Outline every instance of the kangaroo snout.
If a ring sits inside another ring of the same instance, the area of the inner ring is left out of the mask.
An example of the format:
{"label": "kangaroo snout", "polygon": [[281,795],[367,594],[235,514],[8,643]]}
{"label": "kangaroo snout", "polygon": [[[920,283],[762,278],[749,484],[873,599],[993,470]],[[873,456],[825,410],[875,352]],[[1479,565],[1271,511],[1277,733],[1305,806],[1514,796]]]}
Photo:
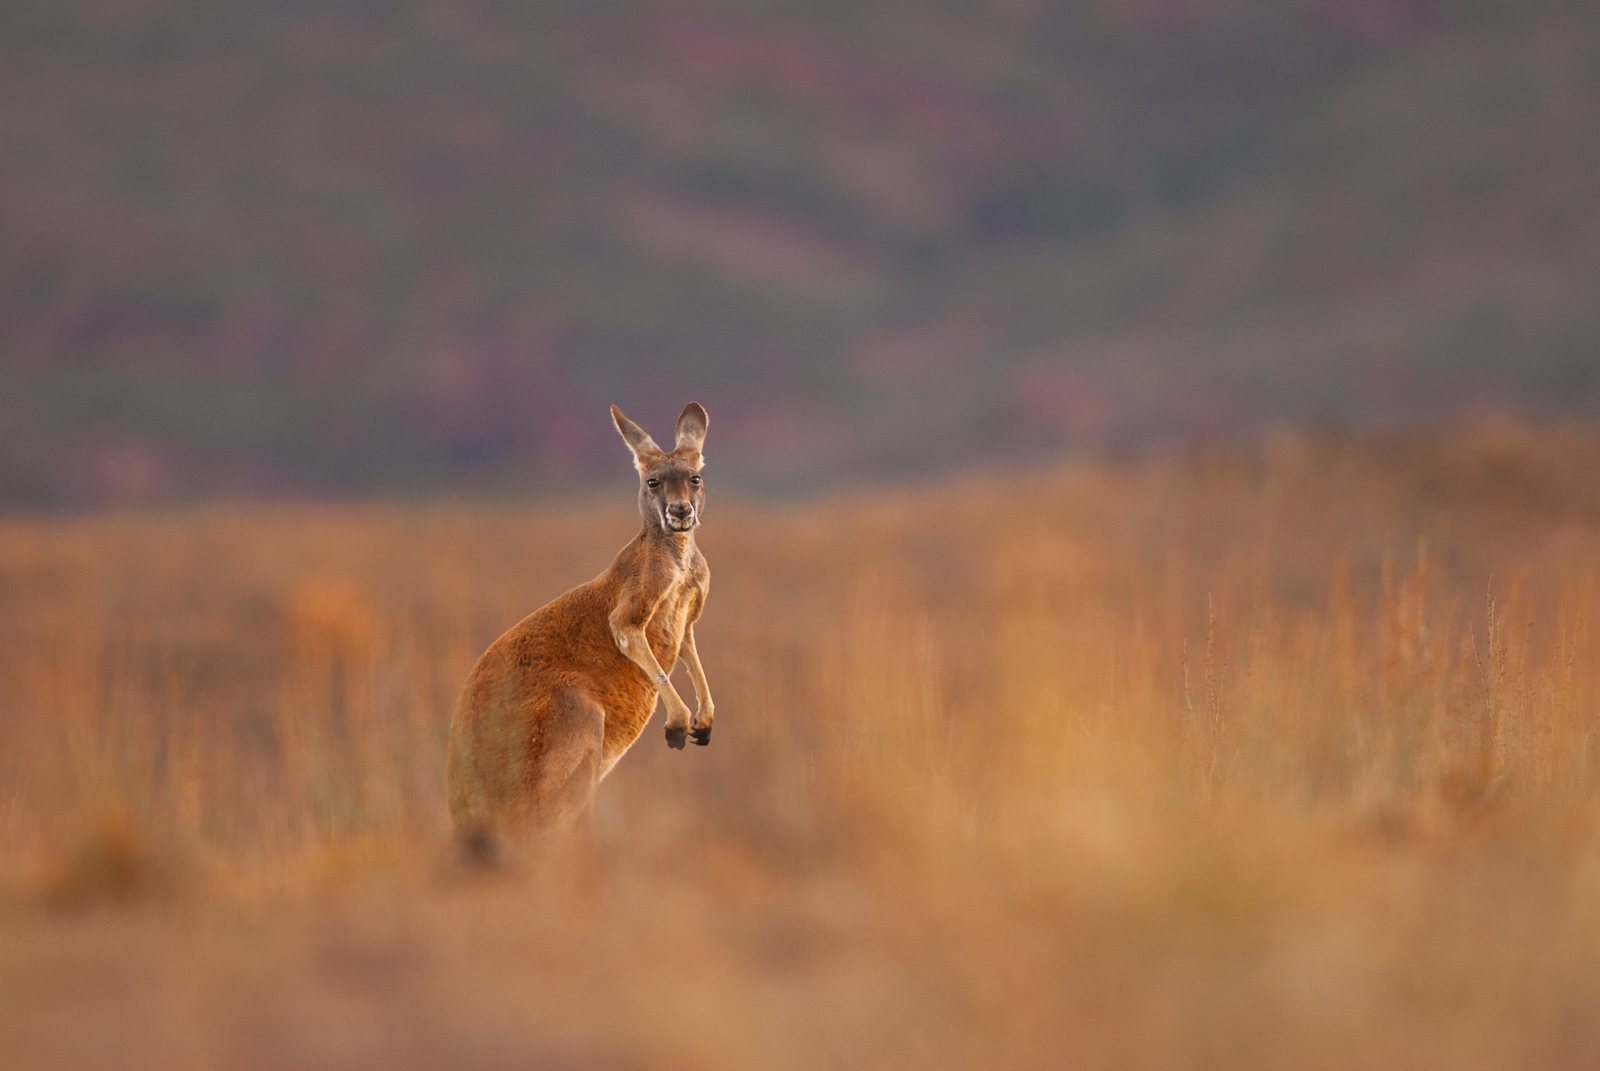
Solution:
{"label": "kangaroo snout", "polygon": [[693,504],[686,502],[670,503],[666,508],[666,519],[668,527],[682,529],[691,527],[695,520],[695,510]]}

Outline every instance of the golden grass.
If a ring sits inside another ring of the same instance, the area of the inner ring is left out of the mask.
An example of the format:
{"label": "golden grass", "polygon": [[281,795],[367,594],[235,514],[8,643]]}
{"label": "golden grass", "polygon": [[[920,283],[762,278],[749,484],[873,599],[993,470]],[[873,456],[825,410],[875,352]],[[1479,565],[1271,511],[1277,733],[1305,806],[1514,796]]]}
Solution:
{"label": "golden grass", "polygon": [[700,642],[721,715],[713,746],[670,753],[655,722],[602,788],[591,823],[568,844],[512,873],[476,878],[452,867],[442,786],[444,732],[460,681],[486,643],[530,609],[602,568],[636,523],[622,504],[510,513],[478,508],[219,510],[0,524],[0,1067],[1582,1067],[1600,1058],[1600,436],[1493,426],[1423,438],[1333,444],[1288,437],[1258,451],[955,482],[775,509],[715,501],[702,536],[714,581]]}

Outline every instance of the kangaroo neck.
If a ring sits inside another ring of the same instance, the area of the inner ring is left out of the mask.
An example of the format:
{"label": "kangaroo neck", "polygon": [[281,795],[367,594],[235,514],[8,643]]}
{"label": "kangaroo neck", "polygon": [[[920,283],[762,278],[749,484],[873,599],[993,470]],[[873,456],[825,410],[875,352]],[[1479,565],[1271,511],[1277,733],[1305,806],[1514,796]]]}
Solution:
{"label": "kangaroo neck", "polygon": [[681,561],[687,560],[689,552],[694,545],[694,529],[683,533],[669,531],[658,523],[652,523],[646,520],[640,537],[648,547],[665,549],[674,559]]}

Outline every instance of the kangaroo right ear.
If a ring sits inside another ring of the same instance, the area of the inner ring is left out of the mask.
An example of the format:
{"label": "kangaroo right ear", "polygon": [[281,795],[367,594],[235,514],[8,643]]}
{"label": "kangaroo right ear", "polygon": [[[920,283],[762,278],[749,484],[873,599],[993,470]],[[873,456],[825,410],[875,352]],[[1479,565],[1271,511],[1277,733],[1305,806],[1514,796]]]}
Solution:
{"label": "kangaroo right ear", "polygon": [[651,455],[659,456],[665,454],[646,432],[623,414],[617,406],[613,405],[610,410],[615,426],[634,455],[636,465],[642,472],[648,460],[655,460]]}

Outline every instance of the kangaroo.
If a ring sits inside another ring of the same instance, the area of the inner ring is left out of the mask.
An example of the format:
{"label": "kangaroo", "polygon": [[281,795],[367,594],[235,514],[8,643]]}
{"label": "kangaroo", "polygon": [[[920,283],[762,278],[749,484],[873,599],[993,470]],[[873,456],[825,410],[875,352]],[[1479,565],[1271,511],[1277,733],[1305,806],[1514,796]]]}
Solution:
{"label": "kangaroo", "polygon": [[[660,696],[666,708],[665,735],[669,747],[682,750],[688,737],[700,746],[710,743],[714,707],[693,635],[708,596],[709,568],[693,537],[703,511],[702,450],[709,419],[703,407],[691,401],[677,419],[675,449],[663,452],[649,435],[613,405],[612,420],[633,455],[640,479],[639,505],[644,527],[603,573],[536,610],[492,643],[470,672],[451,723],[447,764],[448,805],[454,827],[468,841],[500,832],[557,835],[569,830],[592,802],[597,786],[641,734]],[[698,707],[693,715],[667,676],[681,656],[693,681]]]}

